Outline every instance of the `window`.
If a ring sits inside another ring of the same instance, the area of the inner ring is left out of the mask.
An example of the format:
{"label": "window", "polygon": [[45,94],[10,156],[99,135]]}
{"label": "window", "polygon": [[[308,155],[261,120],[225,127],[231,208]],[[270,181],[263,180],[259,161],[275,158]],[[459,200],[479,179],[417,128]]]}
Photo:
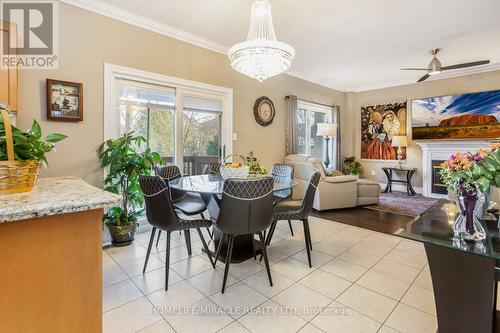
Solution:
{"label": "window", "polygon": [[136,82],[124,80],[118,80],[118,109],[120,116],[120,135],[133,131],[145,137],[148,145],[152,150],[159,152],[165,162],[174,162],[175,140],[175,104],[176,98],[174,89],[154,85],[140,84]]}
{"label": "window", "polygon": [[166,163],[175,163],[186,174],[201,174],[209,164],[219,161],[222,154],[232,154],[232,89],[205,84],[109,64],[105,64],[105,89],[104,136],[105,140],[115,138],[127,132],[133,131],[145,137],[150,148],[160,153]]}
{"label": "window", "polygon": [[[336,123],[336,117],[332,107],[299,100],[297,103],[296,118],[297,153],[302,154],[309,155],[321,161],[325,161],[325,138],[321,136],[316,136],[318,123]],[[329,143],[328,151],[330,162],[329,168],[338,168],[337,163],[337,137],[332,137]]]}

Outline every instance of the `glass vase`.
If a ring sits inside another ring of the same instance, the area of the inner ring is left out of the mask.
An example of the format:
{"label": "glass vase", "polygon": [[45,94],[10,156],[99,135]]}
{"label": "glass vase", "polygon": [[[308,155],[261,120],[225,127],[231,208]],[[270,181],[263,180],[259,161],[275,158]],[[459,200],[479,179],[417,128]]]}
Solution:
{"label": "glass vase", "polygon": [[454,235],[468,241],[480,241],[486,239],[486,232],[478,217],[481,213],[477,210],[481,210],[485,202],[485,198],[483,193],[474,189],[469,190],[464,190],[457,195],[457,205],[460,211],[460,213],[453,226]]}

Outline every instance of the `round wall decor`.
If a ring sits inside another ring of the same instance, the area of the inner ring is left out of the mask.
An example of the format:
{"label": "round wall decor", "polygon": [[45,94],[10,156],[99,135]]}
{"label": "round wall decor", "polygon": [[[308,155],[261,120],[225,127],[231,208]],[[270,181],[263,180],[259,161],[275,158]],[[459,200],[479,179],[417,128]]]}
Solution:
{"label": "round wall decor", "polygon": [[262,126],[266,126],[270,125],[273,121],[275,114],[275,109],[273,103],[268,97],[264,96],[257,99],[255,103],[253,111],[256,122]]}

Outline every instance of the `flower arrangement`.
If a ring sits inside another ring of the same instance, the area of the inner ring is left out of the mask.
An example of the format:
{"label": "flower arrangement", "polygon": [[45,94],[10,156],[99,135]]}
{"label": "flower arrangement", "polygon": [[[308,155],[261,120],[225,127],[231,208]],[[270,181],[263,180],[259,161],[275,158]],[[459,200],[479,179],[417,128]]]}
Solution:
{"label": "flower arrangement", "polygon": [[268,170],[264,167],[262,166],[260,161],[258,159],[254,154],[253,151],[250,151],[248,156],[245,157],[247,164],[249,167],[249,174],[260,175],[264,175],[268,174]]}
{"label": "flower arrangement", "polygon": [[500,143],[494,143],[485,148],[478,149],[475,153],[467,152],[459,152],[453,155],[446,161],[441,164],[442,169],[440,171],[443,181],[448,188],[453,190],[457,185],[460,180],[470,183],[476,183],[479,188],[482,192],[487,192],[490,186],[500,187]]}

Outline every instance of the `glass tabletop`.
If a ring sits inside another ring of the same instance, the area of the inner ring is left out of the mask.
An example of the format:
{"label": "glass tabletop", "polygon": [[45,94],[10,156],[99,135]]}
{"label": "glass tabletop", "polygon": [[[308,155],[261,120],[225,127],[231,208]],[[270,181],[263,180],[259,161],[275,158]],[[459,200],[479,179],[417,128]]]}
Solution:
{"label": "glass tabletop", "polygon": [[[191,192],[214,194],[221,194],[223,190],[224,181],[220,175],[207,174],[209,175],[204,175],[186,176],[170,181],[170,187],[180,190]],[[273,190],[275,192],[284,190],[291,189],[297,185],[297,182],[292,180],[293,181],[281,182],[274,182],[274,186]]]}
{"label": "glass tabletop", "polygon": [[500,235],[497,221],[481,221],[487,232],[487,237],[484,241],[478,242],[468,242],[454,237],[452,226],[459,212],[455,204],[447,200],[442,199],[413,222],[409,223],[405,228],[395,233],[395,235],[417,241],[454,249],[476,255],[484,256],[495,259],[500,259]]}

